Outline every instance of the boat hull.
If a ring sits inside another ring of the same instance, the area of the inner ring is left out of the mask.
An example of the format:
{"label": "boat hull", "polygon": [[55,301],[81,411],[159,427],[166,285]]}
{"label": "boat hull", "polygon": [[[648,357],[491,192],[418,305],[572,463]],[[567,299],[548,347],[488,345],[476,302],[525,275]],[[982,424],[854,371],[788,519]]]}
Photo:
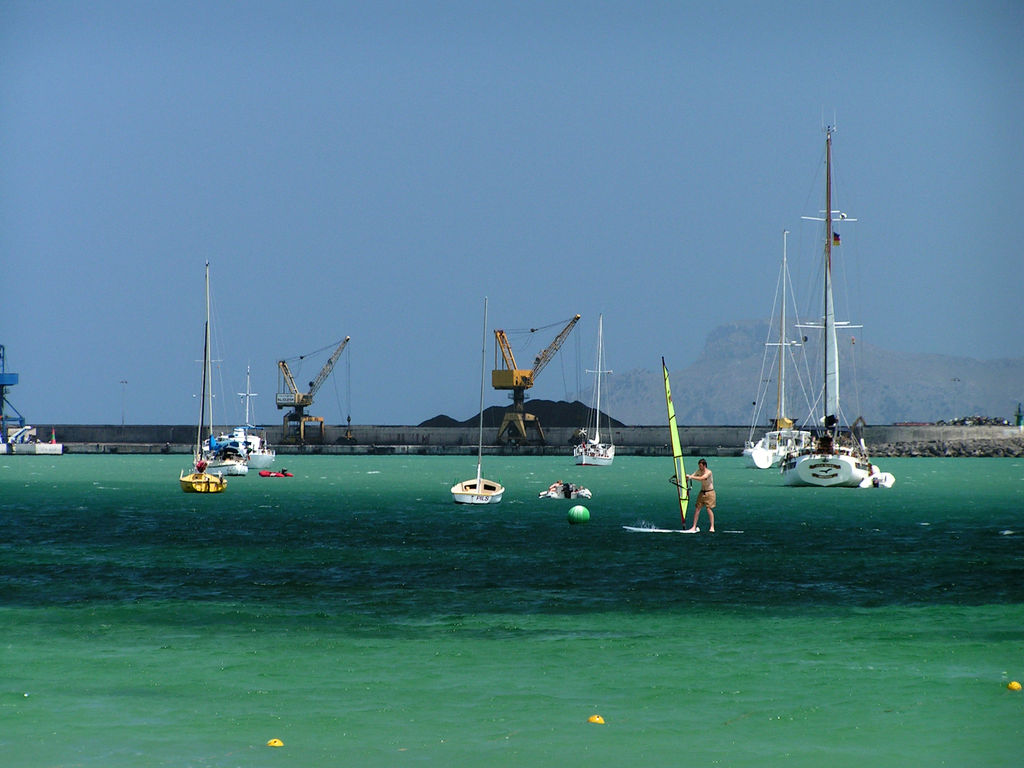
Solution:
{"label": "boat hull", "polygon": [[758,469],[769,469],[782,458],[759,444],[752,446],[747,446],[743,451],[743,456],[748,466]]}
{"label": "boat hull", "polygon": [[207,472],[209,474],[224,476],[243,476],[248,474],[249,467],[244,460],[226,460],[208,459]]}
{"label": "boat hull", "polygon": [[180,475],[180,484],[183,491],[187,493],[216,493],[224,491],[228,482],[224,476],[200,472],[185,473],[183,470]]}
{"label": "boat hull", "polygon": [[[272,464],[276,455],[274,450],[269,447],[262,436],[248,431],[243,427],[236,427],[230,435],[223,434],[211,439],[208,456],[212,468],[224,465],[228,462],[236,463],[243,462],[252,469],[268,469]],[[248,472],[230,469],[223,474],[242,475]],[[213,454],[223,457],[219,459],[209,458]]]}
{"label": "boat hull", "polygon": [[505,489],[500,483],[483,479],[478,484],[476,479],[462,481],[452,486],[451,491],[454,502],[458,504],[480,505],[500,503]]}
{"label": "boat hull", "polygon": [[573,499],[579,498],[590,499],[593,493],[587,488],[569,483],[554,483],[546,490],[539,492],[538,498]]}
{"label": "boat hull", "polygon": [[0,453],[5,453],[25,455],[63,455],[63,444],[59,443],[45,443],[27,442],[25,443],[10,443],[0,444]]}
{"label": "boat hull", "polygon": [[858,487],[869,477],[871,470],[870,462],[863,458],[850,454],[809,453],[786,459],[782,468],[783,483],[790,486],[843,487]]}
{"label": "boat hull", "polygon": [[248,456],[248,465],[250,469],[261,470],[269,468],[273,463],[276,456],[275,451],[271,450],[261,450],[250,452]]}
{"label": "boat hull", "polygon": [[779,464],[784,457],[792,453],[806,450],[812,446],[813,436],[809,431],[799,430],[779,430],[766,433],[756,444],[748,443],[743,452],[743,456],[748,466],[760,469],[769,469]]}
{"label": "boat hull", "polygon": [[612,464],[615,456],[615,449],[614,445],[610,445],[598,443],[588,443],[585,445],[578,445],[574,450],[574,460],[576,465],[583,466],[607,466]]}

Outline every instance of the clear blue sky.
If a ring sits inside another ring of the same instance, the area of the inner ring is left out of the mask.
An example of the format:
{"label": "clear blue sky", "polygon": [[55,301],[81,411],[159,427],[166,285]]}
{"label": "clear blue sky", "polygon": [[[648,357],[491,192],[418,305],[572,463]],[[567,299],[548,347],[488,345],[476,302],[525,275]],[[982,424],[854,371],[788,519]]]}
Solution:
{"label": "clear blue sky", "polygon": [[[439,413],[468,419],[478,404],[482,297],[490,298],[490,327],[528,328],[584,318],[530,395],[558,400],[574,393],[580,366],[591,365],[598,314],[604,312],[607,363],[617,371],[691,364],[715,325],[769,316],[785,227],[795,268],[806,273],[819,251],[801,218],[819,208],[824,122],[839,122],[835,141],[837,205],[860,219],[842,235],[859,259],[851,276],[863,338],[888,349],[993,359],[1023,355],[1021,214],[1024,209],[1024,4],[1017,2],[498,2],[50,2],[10,0],[0,5],[0,259],[4,274],[0,340],[20,381],[10,398],[29,422],[120,423],[123,407],[129,423],[194,423],[201,351],[202,264],[211,261],[220,392],[217,420],[235,421],[247,364],[252,366],[257,421],[276,422],[277,359],[310,353],[351,334],[352,343],[311,410],[338,424],[350,408],[354,423],[414,423]],[[536,335],[541,347],[555,336],[557,326]],[[297,374],[308,382],[326,358]],[[488,386],[487,405],[507,402]]]}

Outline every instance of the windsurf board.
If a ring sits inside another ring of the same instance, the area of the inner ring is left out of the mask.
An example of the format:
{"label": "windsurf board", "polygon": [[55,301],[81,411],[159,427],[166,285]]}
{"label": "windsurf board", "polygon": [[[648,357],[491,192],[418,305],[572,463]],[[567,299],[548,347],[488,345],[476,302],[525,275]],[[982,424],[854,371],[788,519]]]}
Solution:
{"label": "windsurf board", "polygon": [[[649,533],[665,533],[686,534],[701,533],[700,529],[693,530],[687,529],[665,529],[650,527],[623,526],[624,530],[632,532]],[[716,533],[733,534],[743,534],[744,530],[723,530]]]}

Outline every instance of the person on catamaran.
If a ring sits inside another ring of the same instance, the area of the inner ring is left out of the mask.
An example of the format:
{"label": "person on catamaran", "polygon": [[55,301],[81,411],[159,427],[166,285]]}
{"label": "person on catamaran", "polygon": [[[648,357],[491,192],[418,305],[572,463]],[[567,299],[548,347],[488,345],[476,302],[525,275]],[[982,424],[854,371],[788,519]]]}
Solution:
{"label": "person on catamaran", "polygon": [[688,530],[692,532],[697,530],[697,524],[702,506],[707,508],[708,515],[710,519],[710,532],[715,532],[714,511],[716,504],[716,497],[712,473],[708,468],[706,460],[702,458],[698,462],[698,472],[686,476],[687,479],[699,481],[702,487],[696,499],[693,526]]}

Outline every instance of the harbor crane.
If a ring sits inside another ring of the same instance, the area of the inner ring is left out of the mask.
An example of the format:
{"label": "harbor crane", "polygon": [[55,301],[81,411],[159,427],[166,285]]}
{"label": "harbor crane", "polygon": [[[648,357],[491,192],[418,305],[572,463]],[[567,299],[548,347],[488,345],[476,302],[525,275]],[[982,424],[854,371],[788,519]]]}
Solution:
{"label": "harbor crane", "polygon": [[[313,441],[322,444],[324,440],[325,430],[323,417],[312,416],[306,413],[305,409],[313,404],[313,399],[320,387],[330,374],[351,338],[347,335],[338,345],[329,359],[313,381],[309,382],[307,391],[300,392],[287,361],[283,360],[278,361],[280,377],[284,385],[276,395],[276,404],[278,409],[291,408],[284,416],[282,442],[307,443],[307,424],[318,424],[319,428],[318,440]],[[307,356],[300,356],[292,359],[302,359]]]}
{"label": "harbor crane", "polygon": [[[492,387],[499,390],[511,390],[513,405],[504,415],[497,437],[499,443],[506,441],[522,445],[530,443],[528,428],[534,433],[538,445],[545,442],[544,434],[537,416],[525,412],[525,391],[533,386],[537,377],[561,346],[581,316],[577,313],[559,333],[549,346],[536,356],[533,367],[529,369],[519,368],[505,330],[495,330],[495,368],[492,372]],[[499,348],[501,355],[501,367],[497,367]],[[530,329],[532,333],[540,329]]]}
{"label": "harbor crane", "polygon": [[[6,371],[5,345],[0,344],[0,445],[6,444],[9,438],[10,424],[22,429],[25,425],[25,420],[17,410],[7,399],[7,392],[9,387],[18,384],[19,378],[18,373],[10,373]],[[8,406],[17,416],[8,416]]]}

